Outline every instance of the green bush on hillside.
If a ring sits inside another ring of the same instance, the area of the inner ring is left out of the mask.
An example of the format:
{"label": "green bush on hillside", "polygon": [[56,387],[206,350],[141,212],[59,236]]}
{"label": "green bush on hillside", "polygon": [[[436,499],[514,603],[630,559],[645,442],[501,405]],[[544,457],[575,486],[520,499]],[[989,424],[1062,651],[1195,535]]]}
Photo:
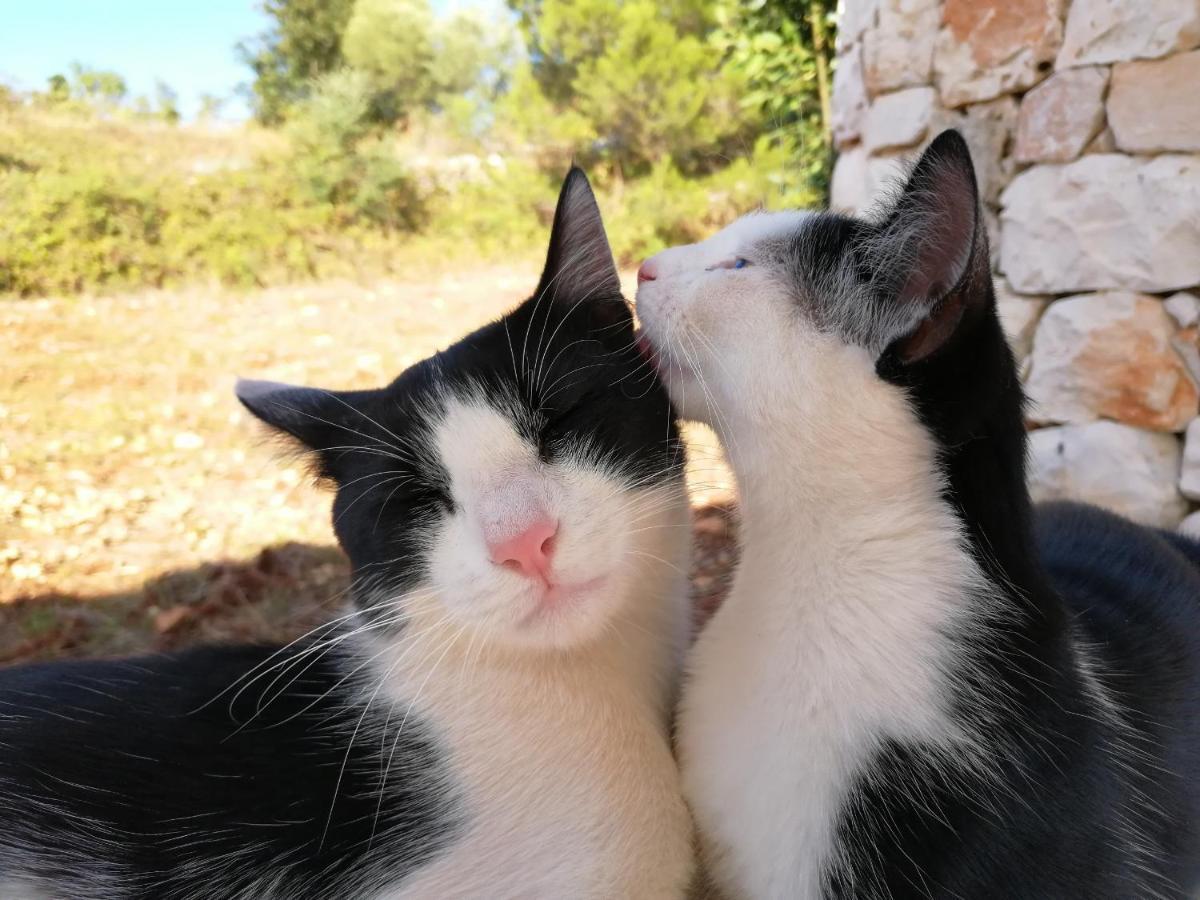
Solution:
{"label": "green bush on hillside", "polygon": [[[353,143],[331,156],[301,143],[199,174],[138,158],[141,145],[165,139],[133,127],[91,148],[78,142],[79,127],[47,127],[15,117],[6,124],[25,140],[11,142],[14,149],[0,160],[0,294],[35,295],[165,285],[212,278],[226,284],[246,286],[299,278],[353,273],[356,267],[384,257],[388,231],[408,229],[420,218],[420,199],[393,154]],[[337,180],[323,186],[313,184],[313,174],[327,164]]]}

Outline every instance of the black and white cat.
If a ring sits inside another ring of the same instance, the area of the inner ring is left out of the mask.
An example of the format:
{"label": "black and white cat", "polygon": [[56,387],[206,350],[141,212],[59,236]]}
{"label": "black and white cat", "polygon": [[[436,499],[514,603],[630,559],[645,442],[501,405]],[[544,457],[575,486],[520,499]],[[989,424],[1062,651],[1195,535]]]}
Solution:
{"label": "black and white cat", "polygon": [[828,214],[783,213],[746,216],[704,243],[667,250],[642,266],[638,314],[680,414],[714,424],[729,455],[741,491],[743,557],[731,593],[693,648],[679,721],[680,766],[713,877],[729,898],[933,898],[1056,900],[1194,896],[1200,861],[1200,545],[1087,507],[1063,505],[1033,512],[1025,485],[1022,389],[995,313],[986,242],[969,153],[958,133],[946,132],[931,144],[887,213],[874,223]]}
{"label": "black and white cat", "polygon": [[376,390],[339,392],[242,381],[237,395],[256,416],[307,445],[322,475],[336,485],[334,528],[354,567],[353,611],[319,635],[285,647],[225,647],[121,661],[71,662],[0,670],[0,897],[9,900],[389,898],[673,898],[682,896],[692,868],[691,829],[666,728],[688,624],[685,577],[689,535],[680,440],[668,398],[640,356],[594,197],[581,171],[573,170],[562,187],[542,283],[528,302]]}

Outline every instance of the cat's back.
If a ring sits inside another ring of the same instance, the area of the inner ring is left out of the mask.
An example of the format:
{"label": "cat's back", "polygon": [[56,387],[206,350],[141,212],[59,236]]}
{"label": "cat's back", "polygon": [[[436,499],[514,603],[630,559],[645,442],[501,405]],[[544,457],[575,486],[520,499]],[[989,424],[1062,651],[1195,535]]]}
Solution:
{"label": "cat's back", "polygon": [[1166,869],[1172,884],[1190,884],[1200,879],[1200,733],[1193,725],[1200,720],[1200,544],[1183,535],[1143,526],[1093,506],[1066,502],[1040,505],[1036,511],[1035,538],[1046,570],[1072,618],[1079,660],[1098,706],[1097,714],[1118,725],[1103,755],[1119,760],[1126,791],[1136,790],[1137,821],[1142,845],[1159,848],[1157,867]]}
{"label": "cat's back", "polygon": [[214,648],[124,661],[74,662],[0,669],[0,897],[108,900],[211,897],[214,884],[229,898],[581,897],[671,898],[680,896],[691,869],[691,828],[661,716],[614,659],[602,665],[501,667],[485,661],[398,654],[385,660],[386,683],[361,651],[344,655],[315,643],[291,648]]}
{"label": "cat's back", "polygon": [[1184,679],[1200,677],[1200,544],[1180,534],[1143,526],[1110,512],[1081,503],[1057,502],[1038,505],[1035,515],[1035,535],[1038,553],[1062,600],[1096,640],[1120,643],[1121,651],[1147,663],[1155,663]]}
{"label": "cat's back", "polygon": [[414,719],[396,743],[396,771],[383,782],[379,717],[358,703],[343,660],[319,647],[299,645],[286,649],[262,647],[203,648],[180,654],[115,661],[69,662],[0,669],[0,887],[61,898],[192,898],[221,883],[228,896],[326,896],[357,883],[361,893],[413,870],[451,841],[458,823],[442,748],[429,724]]}

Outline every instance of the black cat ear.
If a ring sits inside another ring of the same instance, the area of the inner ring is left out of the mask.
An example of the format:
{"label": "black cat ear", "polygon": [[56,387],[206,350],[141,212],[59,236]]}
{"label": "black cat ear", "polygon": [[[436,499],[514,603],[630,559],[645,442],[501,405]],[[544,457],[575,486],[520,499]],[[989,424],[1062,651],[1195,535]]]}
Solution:
{"label": "black cat ear", "polygon": [[560,297],[572,302],[588,299],[619,299],[621,294],[619,277],[594,194],[586,176],[580,168],[573,166],[565,179],[558,199],[546,262],[537,293],[547,292],[553,297]]}
{"label": "black cat ear", "polygon": [[329,418],[329,393],[322,390],[268,381],[243,379],[239,378],[235,387],[235,394],[244,407],[264,423],[295,438],[310,449],[318,450],[328,446],[329,430],[335,427]]}
{"label": "black cat ear", "polygon": [[946,130],[935,139],[916,164],[882,229],[876,245],[882,254],[877,262],[889,286],[885,302],[895,305],[896,319],[917,323],[891,346],[902,362],[916,362],[934,353],[952,337],[967,311],[987,303],[989,262],[986,235],[980,212],[977,186],[969,149],[958,131]]}

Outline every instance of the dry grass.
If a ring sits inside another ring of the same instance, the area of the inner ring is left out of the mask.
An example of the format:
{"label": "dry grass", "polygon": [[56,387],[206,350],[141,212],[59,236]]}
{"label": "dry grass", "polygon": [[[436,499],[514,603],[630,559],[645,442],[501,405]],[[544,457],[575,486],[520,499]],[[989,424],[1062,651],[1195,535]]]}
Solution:
{"label": "dry grass", "polygon": [[147,172],[193,174],[247,166],[258,154],[280,152],[286,145],[280,133],[249,125],[234,127],[197,124],[172,126],[160,121],[125,118],[104,118],[25,107],[5,111],[0,107],[0,146],[21,148],[22,156],[37,164],[58,165],[61,161],[60,147],[74,145],[87,156],[114,156],[121,165]]}

